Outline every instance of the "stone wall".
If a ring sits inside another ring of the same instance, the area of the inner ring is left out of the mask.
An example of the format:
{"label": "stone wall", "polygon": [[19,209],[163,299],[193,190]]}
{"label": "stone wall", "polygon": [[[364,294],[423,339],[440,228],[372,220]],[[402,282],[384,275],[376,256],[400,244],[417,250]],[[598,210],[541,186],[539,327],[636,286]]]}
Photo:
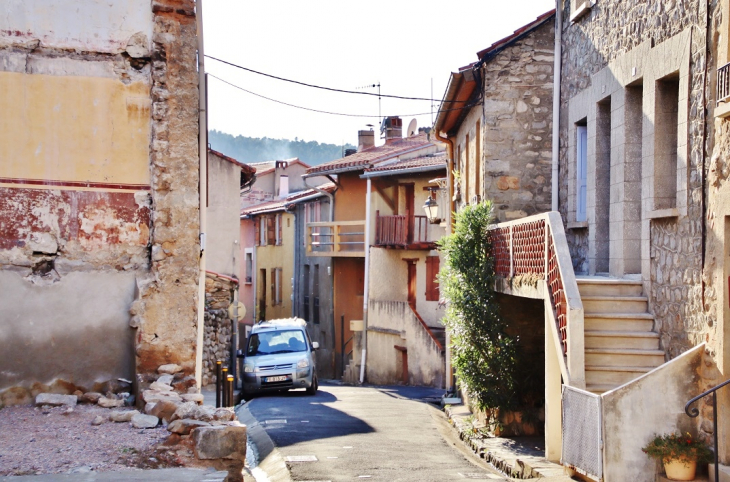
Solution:
{"label": "stone wall", "polygon": [[216,361],[221,360],[223,366],[231,367],[231,345],[233,336],[231,319],[228,314],[228,308],[233,301],[233,294],[238,285],[230,280],[206,273],[205,304],[205,325],[203,355],[202,380],[203,386],[216,382]]}
{"label": "stone wall", "polygon": [[[678,182],[677,207],[673,216],[651,213],[653,200],[647,197],[647,164],[653,166],[654,149],[643,151],[644,173],[641,252],[641,274],[663,348],[670,359],[705,341],[716,338],[716,326],[713,306],[717,303],[718,286],[713,286],[705,270],[703,251],[703,181],[708,159],[706,153],[712,151],[712,127],[705,117],[706,108],[714,107],[714,55],[717,45],[707,45],[707,39],[717,39],[719,2],[691,0],[644,0],[640,1],[600,0],[585,16],[571,23],[569,2],[565,2],[562,46],[559,202],[576,272],[587,273],[591,227],[575,226],[574,186],[575,178],[571,166],[573,121],[568,119],[572,100],[590,90],[598,92],[607,86],[593,85],[594,76],[611,65],[617,66],[639,48],[657,52],[666,59],[679,52],[659,50],[682,35],[687,36],[688,61],[687,90],[680,93],[680,101],[686,97],[686,124],[680,124],[678,133],[682,147],[678,154],[688,167]],[[647,137],[647,125],[653,130],[654,122],[646,123],[646,118],[654,119],[654,99],[643,100],[644,142],[655,140]],[[699,385],[708,386],[714,377],[709,357]],[[626,64],[615,78],[630,76],[631,65]],[[643,76],[642,66],[637,63],[633,67]],[[710,344],[707,352],[714,354],[717,347]],[[702,419],[712,415],[704,408]],[[712,427],[702,422],[703,429],[711,431]],[[686,153],[681,141],[686,135]],[[646,65],[646,71],[658,67]],[[655,88],[645,84],[643,90]],[[615,173],[612,157],[611,174]]]}

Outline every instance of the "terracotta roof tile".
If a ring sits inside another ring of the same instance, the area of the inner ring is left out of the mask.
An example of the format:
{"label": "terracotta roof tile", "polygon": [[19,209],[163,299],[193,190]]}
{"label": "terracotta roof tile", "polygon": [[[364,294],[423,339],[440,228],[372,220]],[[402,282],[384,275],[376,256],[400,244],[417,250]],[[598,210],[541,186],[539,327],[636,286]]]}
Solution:
{"label": "terracotta roof tile", "polygon": [[407,152],[421,148],[426,148],[435,144],[430,141],[427,134],[423,133],[379,146],[370,147],[354,154],[327,163],[312,167],[307,170],[308,175],[319,173],[330,173],[334,174],[341,172],[361,169],[369,167],[375,164],[398,156]]}
{"label": "terracotta roof tile", "polygon": [[[264,202],[241,210],[241,216],[253,215],[281,211],[285,211],[289,205],[296,204],[296,202],[308,197],[320,194],[316,189],[308,189],[306,190],[298,191],[290,194],[284,199]],[[319,189],[329,192],[333,192],[336,187],[334,183],[327,183],[319,186]]]}
{"label": "terracotta roof tile", "polygon": [[448,156],[444,151],[436,154],[423,156],[390,163],[384,163],[371,168],[365,169],[365,173],[397,171],[428,167],[441,168],[446,168],[448,160]]}
{"label": "terracotta roof tile", "polygon": [[551,18],[555,13],[555,9],[553,9],[536,18],[535,20],[527,24],[516,30],[510,35],[494,43],[485,49],[478,52],[477,55],[479,59],[483,59],[486,56],[505,47],[513,41],[517,39],[522,35],[536,28]]}

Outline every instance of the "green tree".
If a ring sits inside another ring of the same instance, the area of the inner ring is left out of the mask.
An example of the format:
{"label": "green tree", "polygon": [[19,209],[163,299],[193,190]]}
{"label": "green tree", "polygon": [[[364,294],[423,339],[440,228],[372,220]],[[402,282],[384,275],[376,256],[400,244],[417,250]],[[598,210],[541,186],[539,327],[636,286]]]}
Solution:
{"label": "green tree", "polygon": [[517,343],[505,333],[505,324],[500,317],[498,304],[495,300],[494,285],[495,280],[494,261],[488,229],[493,220],[492,205],[489,200],[475,205],[468,206],[455,215],[455,228],[454,233],[442,239],[439,244],[445,256],[445,263],[439,274],[441,290],[449,304],[443,320],[450,334],[452,363],[459,379],[481,410],[512,408],[516,402],[515,375]]}

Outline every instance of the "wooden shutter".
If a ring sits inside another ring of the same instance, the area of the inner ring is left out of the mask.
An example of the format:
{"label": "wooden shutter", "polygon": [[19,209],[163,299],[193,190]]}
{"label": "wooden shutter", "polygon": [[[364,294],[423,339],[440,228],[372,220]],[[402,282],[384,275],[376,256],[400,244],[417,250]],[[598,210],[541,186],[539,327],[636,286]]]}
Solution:
{"label": "wooden shutter", "polygon": [[255,246],[259,246],[260,244],[260,221],[259,217],[254,217],[253,221],[254,223],[255,242]]}
{"label": "wooden shutter", "polygon": [[277,217],[278,232],[277,235],[276,245],[282,245],[282,223],[283,219],[282,214],[278,214]]}
{"label": "wooden shutter", "polygon": [[273,306],[277,304],[276,297],[276,269],[272,267],[271,272],[271,305]]}
{"label": "wooden shutter", "polygon": [[426,291],[425,295],[427,301],[439,301],[440,296],[439,289],[439,284],[437,278],[439,270],[439,263],[440,261],[438,256],[428,256],[426,259]]}
{"label": "wooden shutter", "polygon": [[266,216],[267,241],[267,245],[274,245],[276,244],[274,218],[273,216]]}

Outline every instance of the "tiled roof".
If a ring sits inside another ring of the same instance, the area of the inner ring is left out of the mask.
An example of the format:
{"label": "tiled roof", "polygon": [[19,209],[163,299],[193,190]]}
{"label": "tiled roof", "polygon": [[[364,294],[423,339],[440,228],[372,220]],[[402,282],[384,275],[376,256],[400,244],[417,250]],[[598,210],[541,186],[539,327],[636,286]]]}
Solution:
{"label": "tiled roof", "polygon": [[413,150],[429,147],[434,144],[429,139],[426,133],[418,135],[398,140],[379,146],[370,147],[354,154],[327,163],[312,167],[307,170],[307,175],[322,173],[335,173],[363,169]]}
{"label": "tiled roof", "polygon": [[290,206],[311,197],[324,196],[318,191],[323,190],[329,192],[333,192],[336,187],[334,183],[327,183],[320,186],[318,190],[313,189],[309,189],[295,192],[290,194],[284,199],[266,202],[245,208],[241,212],[241,216],[245,216],[252,215],[275,212],[284,211]]}
{"label": "tiled roof", "polygon": [[225,155],[220,152],[215,150],[211,148],[208,148],[208,151],[214,154],[222,159],[235,165],[241,168],[244,173],[252,174],[256,171],[250,164],[245,164],[235,159]]}
{"label": "tiled roof", "polygon": [[266,174],[275,170],[275,163],[281,161],[286,162],[289,164],[299,164],[308,169],[310,166],[297,158],[288,158],[290,159],[276,160],[266,161],[255,163],[249,163],[249,166],[253,167],[256,171],[257,175],[262,175]]}
{"label": "tiled roof", "polygon": [[524,34],[532,30],[551,18],[555,13],[555,8],[535,18],[537,19],[527,24],[516,30],[510,35],[494,43],[485,49],[477,53],[478,58],[482,59],[486,56],[495,52],[509,45],[513,41],[517,39]]}
{"label": "tiled roof", "polygon": [[429,155],[388,163],[383,163],[372,168],[365,169],[365,174],[374,173],[380,173],[387,174],[394,171],[423,170],[428,170],[427,168],[431,167],[435,170],[440,169],[445,169],[449,158],[445,152],[440,153]]}

